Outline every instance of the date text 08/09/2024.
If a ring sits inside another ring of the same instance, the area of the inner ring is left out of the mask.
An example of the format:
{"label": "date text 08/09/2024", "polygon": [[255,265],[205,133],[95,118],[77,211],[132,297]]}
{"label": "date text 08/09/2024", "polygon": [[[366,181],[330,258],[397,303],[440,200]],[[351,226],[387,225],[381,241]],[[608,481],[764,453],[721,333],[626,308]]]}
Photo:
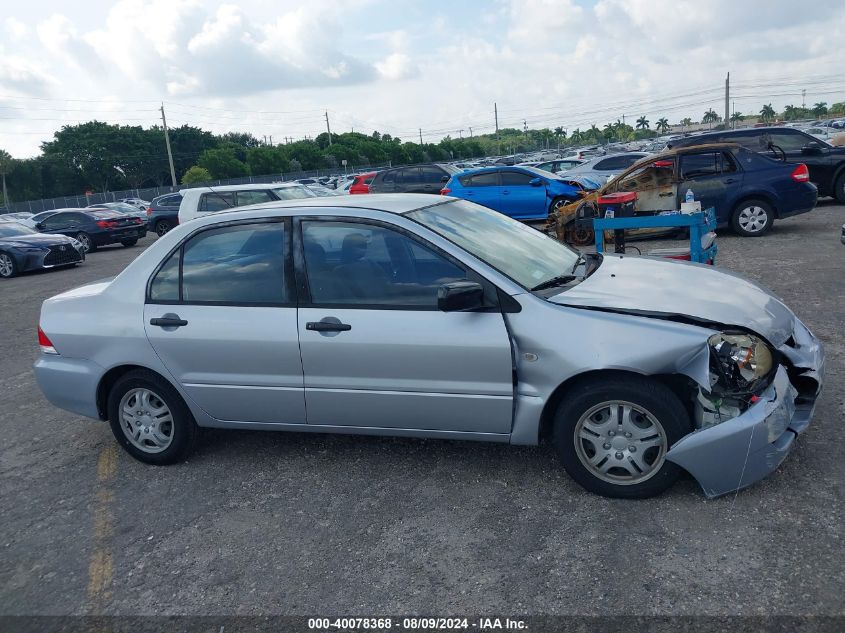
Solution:
{"label": "date text 08/09/2024", "polygon": [[389,630],[395,628],[399,630],[464,630],[468,629],[485,630],[523,630],[527,628],[527,624],[524,620],[507,618],[493,617],[464,618],[458,617],[443,618],[437,617],[408,617],[402,618],[380,617],[340,617],[336,618],[308,618],[308,629],[317,631],[360,630]]}

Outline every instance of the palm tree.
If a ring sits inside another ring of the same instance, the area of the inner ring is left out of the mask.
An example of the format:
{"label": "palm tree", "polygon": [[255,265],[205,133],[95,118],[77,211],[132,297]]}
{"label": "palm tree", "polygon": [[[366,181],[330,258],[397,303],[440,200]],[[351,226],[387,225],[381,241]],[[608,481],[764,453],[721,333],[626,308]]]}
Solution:
{"label": "palm tree", "polygon": [[580,143],[583,138],[583,134],[578,127],[571,133],[570,138],[574,144]]}
{"label": "palm tree", "polygon": [[650,121],[643,115],[637,119],[636,124],[636,128],[640,130],[648,130],[651,128],[649,127]]}
{"label": "palm tree", "polygon": [[601,131],[595,124],[591,124],[591,126],[587,132],[587,133],[597,141],[601,138]]}
{"label": "palm tree", "polygon": [[716,112],[710,107],[705,113],[702,119],[702,123],[709,123],[709,129],[712,129],[712,123],[718,121],[719,118]]}
{"label": "palm tree", "polygon": [[668,119],[662,116],[656,123],[656,128],[659,133],[664,134],[669,130],[669,126]]}
{"label": "palm tree", "polygon": [[772,107],[771,102],[770,104],[764,105],[760,112],[761,117],[764,122],[768,122],[774,119],[776,115],[775,111]]}
{"label": "palm tree", "polygon": [[554,128],[553,135],[557,140],[557,144],[558,152],[560,149],[560,143],[561,139],[565,140],[566,136],[566,132],[563,127],[559,126]]}
{"label": "palm tree", "polygon": [[609,141],[615,137],[615,129],[613,124],[607,123],[603,129],[603,134],[605,138]]}
{"label": "palm tree", "polygon": [[744,117],[741,112],[736,111],[731,114],[730,120],[733,122],[733,127],[735,128],[737,122],[741,121],[745,118]]}
{"label": "palm tree", "polygon": [[7,151],[0,149],[0,177],[2,177],[2,183],[3,205],[7,207],[9,203],[6,185],[6,174],[10,172],[14,161],[11,155]]}
{"label": "palm tree", "polygon": [[684,118],[680,122],[683,128],[684,128],[688,127],[692,125],[692,119],[688,117]]}
{"label": "palm tree", "polygon": [[828,110],[826,102],[820,102],[813,105],[812,111],[813,115],[817,117],[817,118],[827,114]]}

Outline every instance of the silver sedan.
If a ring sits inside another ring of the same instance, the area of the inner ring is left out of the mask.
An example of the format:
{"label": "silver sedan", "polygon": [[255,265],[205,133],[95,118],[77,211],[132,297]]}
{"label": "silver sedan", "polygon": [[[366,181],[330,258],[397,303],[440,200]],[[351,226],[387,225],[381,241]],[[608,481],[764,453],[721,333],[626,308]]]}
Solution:
{"label": "silver sedan", "polygon": [[705,266],[638,257],[578,253],[539,232],[487,208],[445,197],[389,194],[280,202],[201,217],[166,233],[115,278],[90,284],[46,300],[41,310],[36,378],[46,397],[59,408],[109,422],[116,439],[133,457],[151,464],[173,464],[190,454],[199,427],[428,437],[526,444],[551,441],[571,477],[591,492],[618,497],[645,497],[665,491],[686,469],[709,497],[737,490],[766,476],[779,465],[810,420],[821,385],[824,361],[821,344],[783,303],[747,279]]}

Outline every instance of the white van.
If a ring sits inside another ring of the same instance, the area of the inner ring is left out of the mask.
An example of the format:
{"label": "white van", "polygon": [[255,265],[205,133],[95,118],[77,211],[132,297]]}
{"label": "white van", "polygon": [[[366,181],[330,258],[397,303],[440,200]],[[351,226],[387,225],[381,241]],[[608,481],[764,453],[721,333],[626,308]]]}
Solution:
{"label": "white van", "polygon": [[291,182],[283,183],[226,185],[214,187],[198,187],[181,190],[182,200],[178,211],[179,225],[194,218],[243,206],[271,202],[277,200],[288,200],[318,197],[318,194],[302,184]]}

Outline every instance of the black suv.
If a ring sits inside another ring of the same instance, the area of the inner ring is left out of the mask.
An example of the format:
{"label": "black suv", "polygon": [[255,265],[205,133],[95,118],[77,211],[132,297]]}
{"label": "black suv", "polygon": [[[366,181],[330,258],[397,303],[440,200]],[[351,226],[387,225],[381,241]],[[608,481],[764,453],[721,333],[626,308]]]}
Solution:
{"label": "black suv", "polygon": [[153,199],[150,206],[147,210],[147,217],[148,229],[156,233],[159,237],[165,234],[178,224],[178,213],[182,198],[181,193],[177,192],[160,196]]}
{"label": "black suv", "polygon": [[790,163],[804,163],[809,169],[810,179],[818,188],[820,196],[832,196],[845,205],[845,147],[834,147],[800,130],[786,127],[763,127],[711,132],[670,141],[668,147],[675,148],[709,143],[726,142],[737,143],[747,148]]}
{"label": "black suv", "polygon": [[389,169],[384,171],[378,172],[369,186],[369,193],[424,193],[439,194],[452,175],[460,172],[460,170],[450,165],[436,164],[427,164]]}

